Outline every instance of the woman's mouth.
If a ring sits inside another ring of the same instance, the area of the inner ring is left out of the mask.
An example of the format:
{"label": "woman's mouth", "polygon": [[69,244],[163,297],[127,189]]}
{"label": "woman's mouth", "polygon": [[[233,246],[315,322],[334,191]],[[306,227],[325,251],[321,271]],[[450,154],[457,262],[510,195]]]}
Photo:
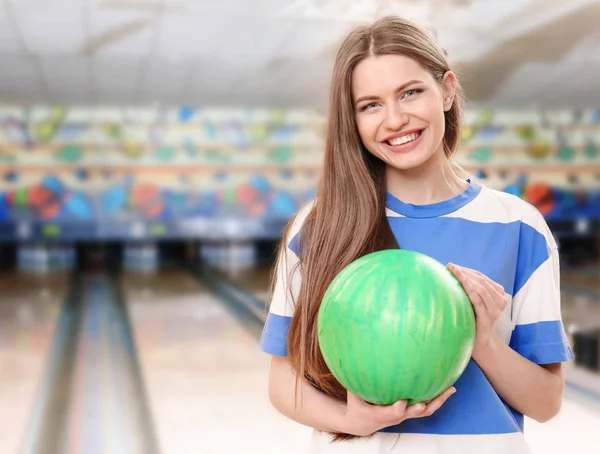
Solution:
{"label": "woman's mouth", "polygon": [[393,152],[398,153],[410,151],[419,145],[424,135],[425,130],[420,130],[411,133],[389,139],[383,142],[387,148]]}
{"label": "woman's mouth", "polygon": [[422,132],[423,131],[417,131],[417,132],[394,138],[387,141],[386,141],[388,145],[393,146],[401,145],[406,143],[411,142],[419,138]]}

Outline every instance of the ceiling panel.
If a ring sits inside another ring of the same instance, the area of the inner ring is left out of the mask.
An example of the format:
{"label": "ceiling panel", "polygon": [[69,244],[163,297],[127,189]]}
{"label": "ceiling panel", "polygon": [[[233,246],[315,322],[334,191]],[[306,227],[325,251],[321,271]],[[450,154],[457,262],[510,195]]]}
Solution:
{"label": "ceiling panel", "polygon": [[342,22],[327,22],[323,21],[304,20],[297,21],[297,25],[291,29],[291,33],[277,51],[278,55],[284,55],[295,58],[305,58],[309,57],[318,58],[325,53],[332,58],[334,57],[338,47],[341,43],[346,32],[348,32],[352,26]]}
{"label": "ceiling panel", "polygon": [[[455,25],[460,27],[464,26],[481,30],[488,30],[502,25],[507,21],[517,22],[520,13],[539,0],[475,0],[469,5],[463,8],[446,9],[443,14],[449,24]],[[555,0],[541,0],[546,2],[550,2]],[[440,19],[442,18],[442,14],[440,14]]]}
{"label": "ceiling panel", "polygon": [[278,22],[273,19],[253,13],[245,14],[237,12],[224,15],[209,13],[204,14],[194,13],[187,14],[175,13],[167,15],[162,19],[159,29],[157,53],[172,58],[194,58],[195,56],[252,60],[258,58],[269,58],[271,54],[277,50],[283,41],[289,38],[292,24]]}
{"label": "ceiling panel", "polygon": [[20,52],[21,50],[20,44],[14,31],[13,26],[9,18],[9,13],[4,4],[3,5],[0,0],[0,54],[15,54]]}
{"label": "ceiling panel", "polygon": [[134,102],[138,93],[140,72],[142,60],[138,58],[128,57],[118,57],[99,55],[93,59],[93,71],[94,93],[99,101],[104,101],[108,103],[116,102],[117,104]]}
{"label": "ceiling panel", "polygon": [[553,64],[533,62],[528,62],[521,65],[517,68],[505,79],[492,96],[492,99],[496,102],[510,105],[515,104],[527,104],[536,103],[536,99],[540,101],[546,96],[548,90],[556,90],[555,83],[556,68]]}
{"label": "ceiling panel", "polygon": [[157,95],[166,95],[178,97],[184,91],[185,85],[188,81],[194,64],[189,60],[174,62],[168,59],[154,58],[147,63],[143,87],[143,91],[146,97],[151,97]]}
{"label": "ceiling panel", "polygon": [[197,96],[204,92],[210,94],[217,90],[229,88],[232,91],[236,91],[237,84],[243,79],[243,70],[238,66],[234,66],[233,62],[229,62],[207,59],[200,59],[197,63],[194,69],[194,77],[192,78],[190,91]]}
{"label": "ceiling panel", "polygon": [[[275,100],[280,98],[282,91],[282,84],[277,84],[269,77],[264,68],[262,70],[256,66],[246,67],[234,60],[217,60],[211,59],[199,61],[191,74],[189,86],[185,93],[190,93],[191,98],[201,103],[217,104],[221,102],[231,105],[271,105]],[[266,93],[266,86],[270,87],[270,93]]]}
{"label": "ceiling panel", "polygon": [[[503,40],[518,36],[525,33],[529,30],[540,27],[555,20],[560,20],[561,16],[566,16],[577,10],[594,3],[598,3],[598,0],[525,0],[523,1],[509,1],[505,2],[493,1],[488,4],[480,1],[481,10],[479,16],[483,18],[491,13],[490,8],[498,7],[496,13],[502,15],[502,20],[497,21],[493,27],[488,27],[487,30],[491,35]],[[513,14],[505,15],[501,13],[500,9],[506,10],[511,9],[515,4],[519,5],[518,9],[511,11]]]}
{"label": "ceiling panel", "polygon": [[285,44],[290,38],[295,36],[297,31],[294,24],[287,23],[265,15],[254,14],[238,14],[229,15],[228,24],[229,31],[224,29],[221,35],[221,45],[228,43],[228,34],[230,34],[232,40],[229,52],[233,53],[236,59],[247,57],[251,60],[259,59],[263,59],[267,60],[273,56],[283,55],[290,58],[290,54],[284,52]]}
{"label": "ceiling panel", "polygon": [[[220,52],[224,46],[222,38],[228,31],[226,24],[222,20],[222,16],[194,14],[179,14],[173,13],[163,17],[160,23],[156,51],[159,55],[171,58],[194,58],[198,56],[206,57]],[[230,43],[231,37],[224,44]]]}
{"label": "ceiling panel", "polygon": [[0,98],[4,100],[17,100],[22,99],[26,102],[39,98],[40,99],[44,98],[44,94],[41,89],[38,79],[36,64],[35,60],[31,57],[6,55],[0,55],[0,68],[3,68],[0,72]]}
{"label": "ceiling panel", "polygon": [[83,48],[89,53],[104,55],[113,55],[117,56],[130,55],[140,56],[145,55],[149,52],[152,37],[160,17],[154,13],[150,13],[144,10],[138,11],[134,10],[114,8],[108,8],[97,6],[91,6],[89,12],[89,28]]}
{"label": "ceiling panel", "polygon": [[565,96],[568,96],[572,105],[592,108],[597,110],[598,106],[598,102],[596,97],[590,97],[590,93],[600,93],[600,79],[597,75],[588,71],[581,73],[581,80],[574,80],[574,83],[570,86],[572,91],[565,94],[555,101],[554,104],[563,104]]}
{"label": "ceiling panel", "polygon": [[180,9],[185,12],[196,13],[220,13],[221,15],[230,14],[254,14],[271,15],[280,10],[284,5],[292,2],[292,0],[254,0],[250,1],[230,0],[220,0],[216,1],[208,0],[164,0],[167,8]]}
{"label": "ceiling panel", "polygon": [[596,105],[595,96],[591,98],[590,94],[597,92],[599,84],[597,83],[598,77],[597,73],[591,70],[588,62],[584,61],[572,62],[568,65],[562,65],[556,68],[556,74],[562,74],[562,78],[557,76],[552,86],[547,87],[547,92],[543,99],[550,104],[558,104],[566,99],[574,105],[585,105],[589,107]]}
{"label": "ceiling panel", "polygon": [[[592,62],[590,61],[600,62],[600,30],[583,39],[565,58],[565,63],[570,62],[583,61]],[[600,73],[596,74],[600,75]]]}
{"label": "ceiling panel", "polygon": [[[20,55],[14,65],[1,65],[0,98],[21,93],[24,99],[37,98],[41,102],[62,97],[66,100],[86,98],[91,102],[145,103],[170,101],[177,104],[202,104],[207,99],[214,103],[261,104],[286,103],[323,105],[326,100],[333,58],[346,32],[357,23],[388,12],[401,13],[433,26],[438,40],[465,75],[463,82],[477,102],[489,101],[529,105],[542,100],[569,103],[580,99],[600,103],[600,90],[591,89],[584,95],[585,86],[596,87],[595,73],[600,73],[600,33],[590,17],[600,9],[589,8],[576,15],[569,12],[600,1],[592,0],[402,0],[255,0],[0,0],[0,61],[6,62],[9,55]],[[86,56],[91,56],[93,65],[84,64]],[[27,48],[19,48],[20,35]],[[36,76],[36,60],[42,76]],[[555,20],[557,15],[566,19],[560,23]],[[29,50],[34,56],[23,58]],[[586,65],[571,64],[586,60]]]}
{"label": "ceiling panel", "polygon": [[66,98],[70,95],[72,99],[85,100],[90,91],[90,63],[88,58],[71,56],[67,57],[64,56],[60,57],[40,57],[40,67],[46,89],[48,95],[54,99]]}
{"label": "ceiling panel", "polygon": [[594,107],[598,105],[599,99],[592,93],[600,93],[600,80],[587,61],[574,61],[567,65],[562,62],[554,63],[527,63],[518,68],[496,91],[490,101],[495,104],[519,106],[523,105],[549,107],[569,106],[576,107]]}
{"label": "ceiling panel", "polygon": [[64,2],[55,2],[46,4],[42,2],[36,2],[36,6],[32,6],[31,2],[14,2],[12,6],[18,26],[28,50],[35,53],[46,54],[75,54],[81,46],[84,34],[83,23],[83,8],[80,0],[74,1],[68,0]]}

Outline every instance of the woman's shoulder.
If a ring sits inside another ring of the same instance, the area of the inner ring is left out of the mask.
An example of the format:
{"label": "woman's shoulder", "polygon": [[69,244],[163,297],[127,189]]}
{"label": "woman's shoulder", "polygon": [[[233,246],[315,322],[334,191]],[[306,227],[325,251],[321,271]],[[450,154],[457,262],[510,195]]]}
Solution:
{"label": "woman's shoulder", "polygon": [[486,187],[482,192],[488,205],[488,210],[491,215],[489,221],[495,221],[507,224],[517,224],[519,227],[516,231],[523,235],[539,234],[546,238],[547,242],[552,245],[554,244],[553,236],[543,215],[535,206],[517,195]]}
{"label": "woman's shoulder", "polygon": [[488,188],[486,189],[490,194],[490,198],[496,199],[498,204],[503,206],[506,211],[511,214],[512,218],[528,223],[532,222],[537,223],[544,219],[539,209],[529,202],[517,195],[499,190]]}
{"label": "woman's shoulder", "polygon": [[285,239],[287,246],[296,238],[297,238],[303,227],[307,219],[315,204],[315,200],[311,199],[303,205],[300,208],[296,213],[289,221],[286,230],[285,235]]}
{"label": "woman's shoulder", "polygon": [[533,205],[520,197],[516,195],[489,187],[484,184],[479,183],[481,186],[481,190],[478,196],[462,210],[464,215],[474,221],[485,222],[497,222],[504,223],[521,222],[538,224],[545,220],[539,210]]}
{"label": "woman's shoulder", "polygon": [[292,220],[292,226],[299,230],[305,222],[308,216],[312,210],[315,204],[315,200],[311,199],[299,208],[299,209],[294,216]]}

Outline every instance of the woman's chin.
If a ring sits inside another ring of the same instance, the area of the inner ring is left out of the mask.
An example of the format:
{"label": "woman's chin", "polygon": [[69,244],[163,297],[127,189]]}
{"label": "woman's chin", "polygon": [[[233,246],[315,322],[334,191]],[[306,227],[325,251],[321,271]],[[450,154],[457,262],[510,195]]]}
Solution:
{"label": "woman's chin", "polygon": [[388,166],[400,171],[404,171],[413,170],[418,168],[424,165],[427,161],[429,157],[425,157],[421,155],[419,155],[415,154],[416,155],[408,154],[401,156],[395,156],[387,160]]}

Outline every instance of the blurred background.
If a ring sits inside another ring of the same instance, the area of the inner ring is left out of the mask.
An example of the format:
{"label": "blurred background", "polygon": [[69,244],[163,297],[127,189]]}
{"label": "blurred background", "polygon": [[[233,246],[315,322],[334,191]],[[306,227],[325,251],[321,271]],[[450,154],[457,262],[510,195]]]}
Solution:
{"label": "blurred background", "polygon": [[542,211],[559,244],[562,258],[562,312],[577,360],[565,366],[567,388],[562,412],[548,424],[526,422],[526,436],[536,453],[597,453],[600,435],[600,2],[589,0],[356,0],[352,2],[337,0],[0,0],[0,453],[302,453],[311,431],[282,417],[269,405],[266,389],[269,358],[258,349],[275,247],[289,218],[314,195],[322,164],[327,116],[327,92],[334,55],[343,36],[354,25],[391,13],[409,17],[430,28],[456,66],[468,98],[457,163],[486,185],[522,197]]}

